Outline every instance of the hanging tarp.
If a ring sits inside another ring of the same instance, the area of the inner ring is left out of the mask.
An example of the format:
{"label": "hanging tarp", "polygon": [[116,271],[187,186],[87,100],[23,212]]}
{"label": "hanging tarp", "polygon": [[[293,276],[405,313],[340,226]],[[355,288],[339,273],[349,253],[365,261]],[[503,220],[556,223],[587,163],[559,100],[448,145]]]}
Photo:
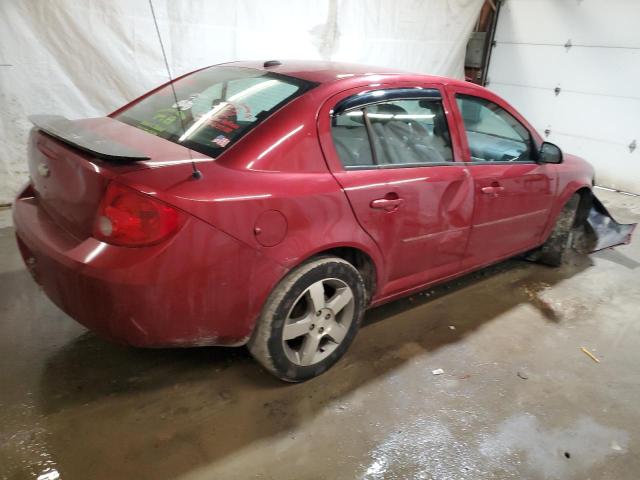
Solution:
{"label": "hanging tarp", "polygon": [[[482,6],[483,0],[207,0],[153,0],[172,73],[178,75],[203,66],[241,59],[328,59],[383,66],[412,71],[462,77],[466,42]],[[26,138],[31,125],[27,117],[33,114],[62,115],[71,119],[104,115],[166,80],[166,72],[147,0],[13,0],[0,2],[0,204],[11,202],[18,187],[27,179]]]}

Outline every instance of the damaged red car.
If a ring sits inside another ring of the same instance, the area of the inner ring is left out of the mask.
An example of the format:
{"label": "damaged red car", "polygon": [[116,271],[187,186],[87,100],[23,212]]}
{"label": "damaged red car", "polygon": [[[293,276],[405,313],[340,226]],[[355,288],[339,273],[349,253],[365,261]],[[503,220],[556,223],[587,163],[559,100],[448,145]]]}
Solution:
{"label": "damaged red car", "polygon": [[577,241],[588,251],[629,242],[634,225],[618,225],[592,194],[594,171],[588,163],[545,141],[513,107],[486,89],[462,81],[344,64],[272,61],[218,65],[192,72],[152,91],[106,117],[71,121],[59,116],[34,116],[29,145],[30,181],[15,201],[14,219],[19,247],[30,272],[54,303],[79,323],[114,341],[142,347],[245,345],[265,368],[285,381],[301,381],[325,372],[347,351],[367,309],[524,252],[550,265],[561,265],[566,250]]}

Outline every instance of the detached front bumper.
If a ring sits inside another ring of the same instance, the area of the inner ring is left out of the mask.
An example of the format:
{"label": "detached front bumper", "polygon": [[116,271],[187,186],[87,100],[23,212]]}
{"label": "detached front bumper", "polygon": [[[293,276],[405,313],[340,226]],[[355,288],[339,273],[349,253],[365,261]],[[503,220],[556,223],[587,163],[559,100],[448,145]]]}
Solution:
{"label": "detached front bumper", "polygon": [[35,279],[54,303],[75,320],[103,336],[122,343],[147,347],[213,345],[237,345],[245,343],[251,332],[264,302],[271,289],[284,273],[283,268],[260,255],[258,251],[241,243],[198,219],[190,218],[174,237],[162,244],[143,248],[129,248],[110,245],[91,238],[79,241],[57,225],[38,205],[38,200],[32,196],[16,199],[13,213],[19,247],[26,264]]}
{"label": "detached front bumper", "polygon": [[578,251],[585,253],[590,253],[609,248],[630,243],[637,224],[622,224],[617,222],[606,208],[595,195],[591,195],[591,207],[587,213],[583,223],[583,230],[576,240],[575,246]]}

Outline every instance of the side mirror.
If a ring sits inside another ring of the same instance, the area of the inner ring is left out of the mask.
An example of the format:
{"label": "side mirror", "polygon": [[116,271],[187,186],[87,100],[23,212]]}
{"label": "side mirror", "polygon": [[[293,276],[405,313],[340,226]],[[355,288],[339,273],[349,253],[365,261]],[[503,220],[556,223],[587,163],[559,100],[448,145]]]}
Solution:
{"label": "side mirror", "polygon": [[556,164],[560,164],[563,160],[563,156],[562,152],[560,148],[554,144],[549,142],[543,142],[540,148],[539,153],[539,157],[538,159],[540,163]]}

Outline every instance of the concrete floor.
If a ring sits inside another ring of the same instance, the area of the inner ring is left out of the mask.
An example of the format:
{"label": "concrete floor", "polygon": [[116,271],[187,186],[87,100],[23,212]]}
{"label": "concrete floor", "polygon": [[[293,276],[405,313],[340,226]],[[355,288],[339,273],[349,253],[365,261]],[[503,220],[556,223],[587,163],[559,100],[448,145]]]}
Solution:
{"label": "concrete floor", "polygon": [[[284,385],[263,372],[243,349],[141,350],[112,345],[86,331],[52,305],[33,283],[20,262],[10,226],[0,230],[0,477],[7,479],[278,479],[639,479],[640,473],[640,242],[587,257],[575,255],[570,265],[556,270],[514,259],[446,286],[370,311],[354,344],[343,360],[324,376],[300,385]],[[640,221],[640,198],[600,191],[599,195],[622,221]],[[579,349],[585,346],[602,361],[597,364]],[[431,371],[442,368],[445,373],[435,376]]]}

